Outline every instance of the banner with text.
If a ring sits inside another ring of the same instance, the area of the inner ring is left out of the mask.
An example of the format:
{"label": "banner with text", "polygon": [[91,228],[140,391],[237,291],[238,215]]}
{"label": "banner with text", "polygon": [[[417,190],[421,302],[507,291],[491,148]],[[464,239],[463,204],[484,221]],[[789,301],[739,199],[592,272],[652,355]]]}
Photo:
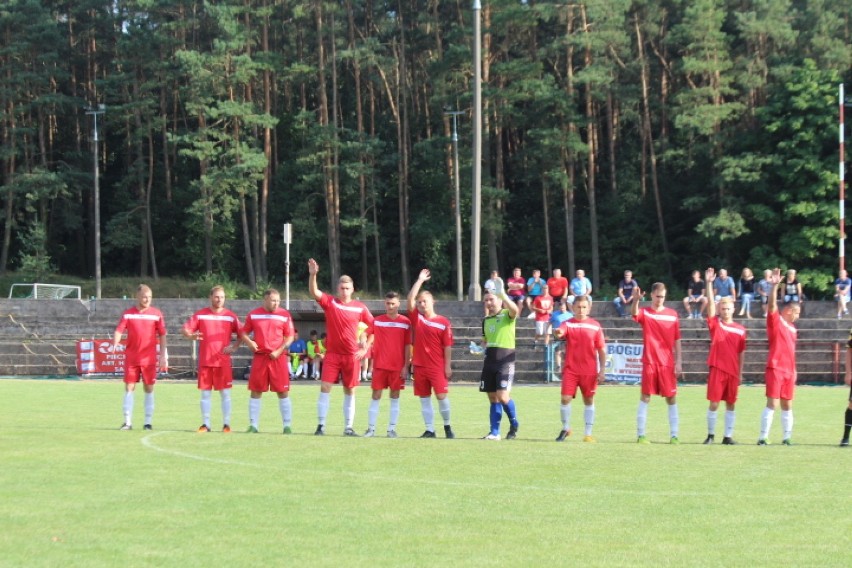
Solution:
{"label": "banner with text", "polygon": [[605,374],[608,381],[614,381],[629,384],[636,384],[641,383],[643,344],[619,343],[608,343],[606,346],[607,353]]}
{"label": "banner with text", "polygon": [[125,351],[125,340],[122,341],[115,353],[111,352],[112,340],[108,339],[77,340],[76,353],[76,362],[78,374],[85,376],[112,375],[122,375],[124,371]]}

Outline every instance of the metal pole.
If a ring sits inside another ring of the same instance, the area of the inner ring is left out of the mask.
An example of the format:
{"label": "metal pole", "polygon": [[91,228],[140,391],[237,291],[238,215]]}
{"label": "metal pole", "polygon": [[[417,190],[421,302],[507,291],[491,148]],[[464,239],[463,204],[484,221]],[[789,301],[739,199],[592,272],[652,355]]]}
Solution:
{"label": "metal pole", "polygon": [[289,303],[290,293],[289,295],[290,287],[290,245],[292,241],[292,224],[288,223],[283,225],[283,239],[285,246],[285,307],[288,311],[290,307]]}
{"label": "metal pole", "polygon": [[480,266],[481,187],[482,167],[482,129],[481,72],[481,5],[480,0],[474,0],[473,7],[474,38],[473,43],[474,91],[473,120],[473,160],[471,246],[470,284],[468,292],[469,300],[474,301],[481,301],[481,289],[479,284]]}
{"label": "metal pole", "polygon": [[844,118],[844,109],[845,103],[844,86],[841,82],[839,86],[839,225],[840,232],[839,237],[839,270],[845,270],[845,167]]}
{"label": "metal pole", "polygon": [[457,300],[461,302],[464,298],[463,284],[462,241],[462,231],[461,218],[459,160],[458,143],[457,120],[459,115],[463,114],[463,111],[448,111],[444,114],[452,116],[453,124],[453,132],[452,137],[454,157],[453,159],[454,169],[454,201],[455,205],[454,209],[456,240],[456,278]]}
{"label": "metal pole", "polygon": [[101,299],[102,293],[101,250],[100,216],[99,179],[99,166],[98,162],[99,152],[98,115],[105,113],[105,105],[100,104],[97,109],[91,108],[86,111],[86,115],[92,115],[94,120],[94,133],[93,137],[94,147],[93,161],[94,187],[94,246],[95,268],[96,299]]}

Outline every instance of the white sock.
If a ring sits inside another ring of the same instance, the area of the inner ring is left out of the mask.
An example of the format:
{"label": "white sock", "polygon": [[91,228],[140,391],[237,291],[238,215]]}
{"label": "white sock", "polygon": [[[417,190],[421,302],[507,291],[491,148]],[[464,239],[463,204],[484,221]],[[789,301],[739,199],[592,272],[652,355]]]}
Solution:
{"label": "white sock", "polygon": [[132,425],[132,417],[134,405],[134,391],[126,391],[124,396],[123,403],[123,409],[125,424]]}
{"label": "white sock", "polygon": [[717,411],[711,410],[707,410],[707,431],[709,435],[715,435],[715,432],[717,420]]}
{"label": "white sock", "polygon": [[210,427],[211,401],[211,397],[212,393],[211,390],[202,390],[201,393],[200,406],[202,417],[202,421],[205,426]]}
{"label": "white sock", "polygon": [[646,431],[646,427],[649,403],[640,400],[639,405],[637,411],[637,436],[644,436]]}
{"label": "white sock", "polygon": [[144,408],[145,416],[145,420],[144,424],[152,424],[152,421],[154,409],[154,392],[149,393],[145,392]]}
{"label": "white sock", "polygon": [[260,414],[261,408],[261,398],[249,398],[249,421],[251,426],[258,428]]}
{"label": "white sock", "polygon": [[306,363],[302,362],[299,366],[296,372],[297,376],[306,376],[306,372],[307,366],[306,368]]}
{"label": "white sock", "polygon": [[431,397],[421,397],[421,410],[424,422],[427,430],[434,432],[434,412],[431,400]]}
{"label": "white sock", "polygon": [[670,437],[677,437],[679,432],[679,420],[677,404],[668,405],[668,410],[670,429]]}
{"label": "white sock", "polygon": [[223,425],[230,425],[232,408],[231,389],[224,389],[220,391],[221,401],[221,407],[223,419]]}
{"label": "white sock", "polygon": [[354,423],[355,411],[355,397],[354,393],[350,395],[344,395],[343,402],[343,411],[345,424],[345,428],[352,428]]}
{"label": "white sock", "polygon": [[390,398],[390,412],[388,430],[395,430],[399,416],[400,412],[400,402],[399,398]]}
{"label": "white sock", "polygon": [[584,410],[585,430],[585,436],[591,436],[594,423],[595,412],[595,408],[594,404],[585,406]]}
{"label": "white sock", "polygon": [[760,439],[765,440],[767,439],[773,420],[774,414],[774,410],[767,407],[764,407],[762,414],[761,423]]}
{"label": "white sock", "polygon": [[368,416],[368,426],[371,430],[375,429],[379,412],[380,400],[372,399],[369,407]]}
{"label": "white sock", "polygon": [[290,399],[291,398],[287,397],[279,399],[279,408],[282,420],[283,426],[287,427],[291,425],[292,408]]}
{"label": "white sock", "polygon": [[735,411],[729,410],[725,412],[725,431],[724,436],[730,438],[733,436],[734,427],[735,423]]}
{"label": "white sock", "polygon": [[448,396],[443,399],[439,400],[439,410],[444,422],[444,425],[450,425],[450,402]]}
{"label": "white sock", "polygon": [[782,420],[783,436],[784,439],[789,439],[792,434],[794,420],[792,410],[782,410],[781,415]]}
{"label": "white sock", "polygon": [[563,431],[570,430],[571,404],[561,404],[560,407],[560,412],[563,429]]}
{"label": "white sock", "polygon": [[329,407],[330,397],[330,393],[320,392],[317,404],[318,423],[321,425],[325,425],[327,415]]}

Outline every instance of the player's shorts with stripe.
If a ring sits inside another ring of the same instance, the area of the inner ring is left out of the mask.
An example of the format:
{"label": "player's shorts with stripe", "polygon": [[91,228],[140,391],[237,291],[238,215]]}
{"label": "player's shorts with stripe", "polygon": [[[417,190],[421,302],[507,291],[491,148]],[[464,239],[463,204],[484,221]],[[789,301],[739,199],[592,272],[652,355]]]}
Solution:
{"label": "player's shorts with stripe", "polygon": [[673,367],[655,365],[648,363],[644,363],[643,366],[641,382],[641,393],[644,395],[659,395],[667,398],[675,396],[677,392],[677,382]]}
{"label": "player's shorts with stripe", "polygon": [[321,381],[334,384],[340,383],[346,388],[354,388],[358,386],[360,378],[360,370],[361,362],[357,360],[354,354],[347,354],[331,353],[327,352],[324,357],[321,374]]}
{"label": "player's shorts with stripe", "polygon": [[253,392],[263,392],[270,391],[278,393],[288,392],[290,388],[289,361],[287,356],[283,355],[274,360],[270,358],[268,353],[255,353],[252,362],[248,384],[248,389]]}
{"label": "player's shorts with stripe", "polygon": [[725,372],[715,367],[710,367],[707,385],[707,400],[713,402],[724,401],[729,404],[734,404],[737,400],[740,381],[738,377]]}
{"label": "player's shorts with stripe", "polygon": [[795,374],[789,371],[767,367],[765,373],[765,393],[767,398],[793,400],[794,396],[796,379]]}
{"label": "player's shorts with stripe", "polygon": [[503,390],[510,391],[512,386],[515,372],[515,361],[509,361],[496,365],[483,367],[481,374],[479,389],[480,392],[492,393]]}
{"label": "player's shorts with stripe", "polygon": [[596,394],[596,390],[598,385],[597,374],[578,374],[567,372],[563,372],[561,391],[562,396],[566,396],[575,397],[578,387],[584,397],[592,397]]}
{"label": "player's shorts with stripe", "polygon": [[148,365],[144,366],[126,366],[124,373],[124,382],[128,384],[135,384],[139,382],[141,377],[143,384],[148,385],[153,385],[156,383],[157,375],[157,365]]}
{"label": "player's shorts with stripe", "polygon": [[421,366],[414,366],[414,395],[420,397],[426,397],[431,396],[432,392],[436,394],[444,394],[448,392],[448,380],[443,370],[437,371]]}
{"label": "player's shorts with stripe", "polygon": [[405,382],[401,370],[373,369],[372,380],[371,386],[372,390],[380,390],[389,389],[393,391],[404,390],[405,386]]}
{"label": "player's shorts with stripe", "polygon": [[231,365],[223,366],[203,366],[198,369],[198,380],[197,382],[199,390],[214,390],[218,391],[232,388],[233,378],[233,374]]}

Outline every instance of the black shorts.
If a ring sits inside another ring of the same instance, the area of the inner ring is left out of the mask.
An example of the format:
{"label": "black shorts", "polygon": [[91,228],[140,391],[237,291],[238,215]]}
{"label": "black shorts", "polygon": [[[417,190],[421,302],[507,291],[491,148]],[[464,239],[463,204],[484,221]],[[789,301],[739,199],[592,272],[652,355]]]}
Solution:
{"label": "black shorts", "polygon": [[850,387],[849,402],[852,403],[852,387]]}
{"label": "black shorts", "polygon": [[484,368],[482,372],[479,387],[480,392],[492,393],[504,390],[511,390],[512,383],[514,378],[515,362],[506,363],[496,368]]}

